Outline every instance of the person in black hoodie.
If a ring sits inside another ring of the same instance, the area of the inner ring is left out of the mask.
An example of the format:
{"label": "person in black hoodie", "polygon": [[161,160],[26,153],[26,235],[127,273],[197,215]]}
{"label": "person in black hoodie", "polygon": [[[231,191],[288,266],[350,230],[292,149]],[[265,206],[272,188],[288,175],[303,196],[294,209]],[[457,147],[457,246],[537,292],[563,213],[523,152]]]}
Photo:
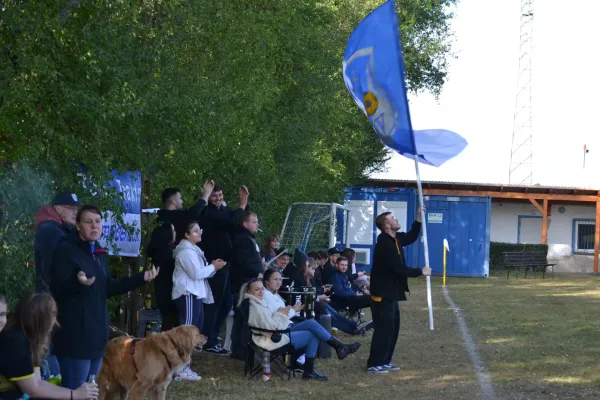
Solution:
{"label": "person in black hoodie", "polygon": [[238,295],[242,285],[251,279],[261,276],[264,271],[264,266],[258,245],[254,236],[258,230],[259,226],[257,215],[252,212],[246,212],[243,217],[241,226],[237,229],[234,244],[233,256],[231,264],[231,285],[232,293]]}
{"label": "person in black hoodie", "polygon": [[371,308],[374,325],[374,332],[367,367],[367,372],[378,373],[387,373],[400,370],[400,368],[391,364],[400,329],[400,316],[398,301],[407,301],[405,292],[409,291],[407,277],[431,276],[431,269],[427,265],[422,269],[407,267],[403,247],[413,243],[418,239],[421,227],[421,210],[419,209],[416,220],[408,233],[399,233],[400,225],[397,219],[388,211],[376,217],[376,226],[381,230],[375,246],[370,285],[371,300]]}
{"label": "person in black hoodie", "polygon": [[68,236],[58,245],[51,268],[51,291],[58,308],[58,322],[60,326],[53,338],[53,349],[59,361],[62,378],[62,385],[73,390],[79,387],[88,379],[89,375],[98,375],[105,347],[108,341],[109,317],[106,298],[126,293],[154,279],[158,273],[157,268],[117,280],[112,279],[108,266],[108,254],[106,249],[100,248],[98,241],[102,233],[102,222],[101,211],[94,205],[85,205],[77,212],[76,223],[77,233]]}
{"label": "person in black hoodie", "polygon": [[206,206],[215,185],[213,180],[206,180],[203,187],[202,197],[191,207],[187,209],[183,209],[183,202],[179,188],[168,188],[162,191],[162,195],[163,209],[158,211],[158,219],[159,223],[168,222],[174,225],[176,232],[176,239],[175,246],[183,237],[187,224],[192,221],[199,221],[202,213]]}
{"label": "person in black hoodie", "polygon": [[[239,304],[240,291],[244,284],[252,279],[261,278],[264,271],[264,266],[258,245],[254,236],[258,230],[259,226],[257,215],[252,212],[246,211],[243,216],[241,226],[237,229],[235,239],[233,243],[233,248],[231,264],[231,289],[232,289],[234,304]],[[241,327],[245,324],[241,319],[240,313],[236,311],[234,317],[234,324],[232,329],[231,340],[232,358],[244,360],[246,347],[243,341],[245,331],[241,333]]]}
{"label": "person in black hoodie", "polygon": [[[208,260],[222,259],[230,265],[232,258],[232,239],[245,211],[248,207],[248,189],[244,186],[240,187],[238,195],[238,208],[234,210],[226,206],[223,200],[223,190],[219,185],[215,185],[210,196],[208,205],[201,216],[200,225],[203,230],[203,240],[198,244],[204,252]],[[218,341],[219,333],[224,324],[233,304],[233,298],[230,277],[230,267],[227,265],[216,272],[214,276],[208,279],[214,299],[214,303],[204,305],[204,326],[201,333],[207,337],[207,341],[203,348],[207,352],[220,355],[228,355],[229,351],[221,347]]]}
{"label": "person in black hoodie", "polygon": [[292,282],[295,290],[299,290],[303,287],[307,286],[306,282],[301,271],[301,269],[305,268],[308,263],[309,258],[306,254],[297,248],[296,248],[294,252],[293,263],[288,264],[283,271],[283,277],[288,278],[291,286]]}
{"label": "person in black hoodie", "polygon": [[164,332],[176,327],[179,325],[179,319],[178,310],[172,298],[173,279],[173,275],[175,264],[175,260],[173,256],[174,245],[176,238],[176,234],[174,225],[166,221],[154,229],[152,233],[150,242],[147,249],[147,254],[151,258],[154,265],[159,267],[162,272],[157,277],[154,283],[154,290],[157,303],[162,319],[162,331]]}

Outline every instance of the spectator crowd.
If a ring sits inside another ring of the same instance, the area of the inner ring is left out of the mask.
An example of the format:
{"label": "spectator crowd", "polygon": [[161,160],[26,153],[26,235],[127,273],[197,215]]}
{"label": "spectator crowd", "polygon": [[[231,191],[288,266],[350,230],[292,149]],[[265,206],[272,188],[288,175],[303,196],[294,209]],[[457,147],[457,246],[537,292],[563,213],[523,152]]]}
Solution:
{"label": "spectator crowd", "polygon": [[[113,279],[108,264],[108,252],[97,243],[102,233],[102,212],[96,206],[80,204],[75,194],[65,192],[57,195],[49,205],[43,206],[35,216],[36,233],[34,246],[36,274],[36,293],[25,295],[16,306],[13,317],[7,324],[7,301],[0,295],[0,400],[34,398],[57,399],[89,399],[98,397],[99,389],[95,382],[109,338],[108,298],[127,293],[154,280],[155,300],[162,318],[162,331],[168,331],[180,325],[194,325],[207,338],[202,350],[215,356],[228,356],[245,361],[250,340],[263,349],[275,350],[291,342],[294,349],[291,365],[304,379],[324,381],[328,378],[314,369],[319,345],[325,343],[332,347],[340,360],[357,351],[360,343],[345,344],[318,322],[323,315],[331,316],[331,327],[350,335],[362,335],[373,326],[373,321],[362,321],[362,310],[382,299],[372,294],[370,277],[356,269],[354,250],[333,248],[305,253],[299,249],[282,249],[278,234],[269,235],[261,246],[255,238],[259,228],[258,216],[249,207],[249,191],[245,186],[239,187],[237,208],[230,207],[225,203],[223,189],[208,179],[203,186],[201,197],[189,207],[184,207],[181,190],[167,187],[162,193],[162,205],[146,251],[153,264],[151,268],[128,277]],[[176,381],[198,381],[202,377],[188,365],[173,375]],[[290,301],[289,293],[308,291],[315,294],[312,303]],[[390,356],[385,365],[372,365],[366,371],[385,373],[393,370]],[[233,313],[233,328],[222,334],[227,320]],[[280,338],[263,330],[290,332]],[[244,304],[248,312],[246,320],[237,309]],[[315,312],[315,319],[303,311],[309,308]],[[248,332],[247,326],[255,327],[257,331]],[[411,276],[422,274],[415,269]],[[228,338],[232,345],[224,346]]]}

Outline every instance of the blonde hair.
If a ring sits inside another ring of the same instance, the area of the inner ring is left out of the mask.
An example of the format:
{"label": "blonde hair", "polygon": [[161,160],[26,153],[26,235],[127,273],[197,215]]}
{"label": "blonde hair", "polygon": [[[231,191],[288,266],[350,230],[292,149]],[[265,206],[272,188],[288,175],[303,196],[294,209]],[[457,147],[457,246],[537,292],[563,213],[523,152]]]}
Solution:
{"label": "blonde hair", "polygon": [[244,299],[244,295],[248,292],[249,288],[250,285],[256,282],[260,282],[263,283],[263,279],[258,278],[254,278],[249,281],[243,284],[241,288],[240,288],[238,304],[236,305],[239,307]]}

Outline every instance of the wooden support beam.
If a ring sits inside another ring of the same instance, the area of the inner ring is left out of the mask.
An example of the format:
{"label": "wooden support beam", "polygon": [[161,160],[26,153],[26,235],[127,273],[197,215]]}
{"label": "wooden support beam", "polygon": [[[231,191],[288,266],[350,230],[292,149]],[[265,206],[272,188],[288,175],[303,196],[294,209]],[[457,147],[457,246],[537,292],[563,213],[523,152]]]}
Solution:
{"label": "wooden support beam", "polygon": [[542,218],[542,244],[547,244],[548,219],[548,199],[544,199],[543,201]]}
{"label": "wooden support beam", "polygon": [[596,202],[596,212],[595,231],[594,254],[594,272],[597,273],[599,269],[599,262],[600,240],[600,200]]}
{"label": "wooden support beam", "polygon": [[424,189],[423,191],[425,195],[435,195],[458,196],[489,196],[493,198],[520,199],[528,200],[529,199],[545,199],[559,201],[567,201],[594,202],[599,201],[599,197],[595,195],[573,195],[551,194],[544,194],[532,193],[534,194],[508,192],[486,191],[457,190],[439,189]]}
{"label": "wooden support beam", "polygon": [[542,207],[537,201],[537,200],[530,198],[529,200],[534,207],[539,211],[542,216],[544,215],[544,211]]}

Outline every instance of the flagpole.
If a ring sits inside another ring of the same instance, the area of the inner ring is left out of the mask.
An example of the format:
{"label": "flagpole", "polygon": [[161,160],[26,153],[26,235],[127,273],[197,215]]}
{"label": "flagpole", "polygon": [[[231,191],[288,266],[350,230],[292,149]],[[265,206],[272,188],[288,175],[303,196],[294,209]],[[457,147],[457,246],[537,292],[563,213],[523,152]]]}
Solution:
{"label": "flagpole", "polygon": [[[413,155],[415,163],[416,177],[421,216],[423,235],[425,267],[430,267],[429,260],[428,241],[422,185],[419,171],[418,152],[416,147],[408,103],[408,95],[405,83],[404,70],[404,61],[402,58],[402,47],[400,41],[400,32],[398,31],[395,36],[396,44],[399,56],[400,57],[399,62],[401,66],[400,75],[402,86],[401,90],[405,91],[404,99],[407,112],[408,123],[412,145]],[[427,299],[429,316],[429,323],[430,329],[432,332],[434,328],[432,302],[430,276],[426,276]],[[393,13],[395,20],[395,25],[399,27],[397,14],[396,11],[395,0],[389,0],[393,9]]]}
{"label": "flagpole", "polygon": [[[420,176],[419,167],[418,157],[415,153],[414,157],[416,173],[416,177],[421,216],[423,235],[424,252],[425,266],[430,267],[429,258],[427,228],[425,216],[425,211],[423,193],[421,180]],[[429,317],[429,322],[430,330],[434,330],[431,289],[430,276],[426,276],[427,301],[428,305]]]}

